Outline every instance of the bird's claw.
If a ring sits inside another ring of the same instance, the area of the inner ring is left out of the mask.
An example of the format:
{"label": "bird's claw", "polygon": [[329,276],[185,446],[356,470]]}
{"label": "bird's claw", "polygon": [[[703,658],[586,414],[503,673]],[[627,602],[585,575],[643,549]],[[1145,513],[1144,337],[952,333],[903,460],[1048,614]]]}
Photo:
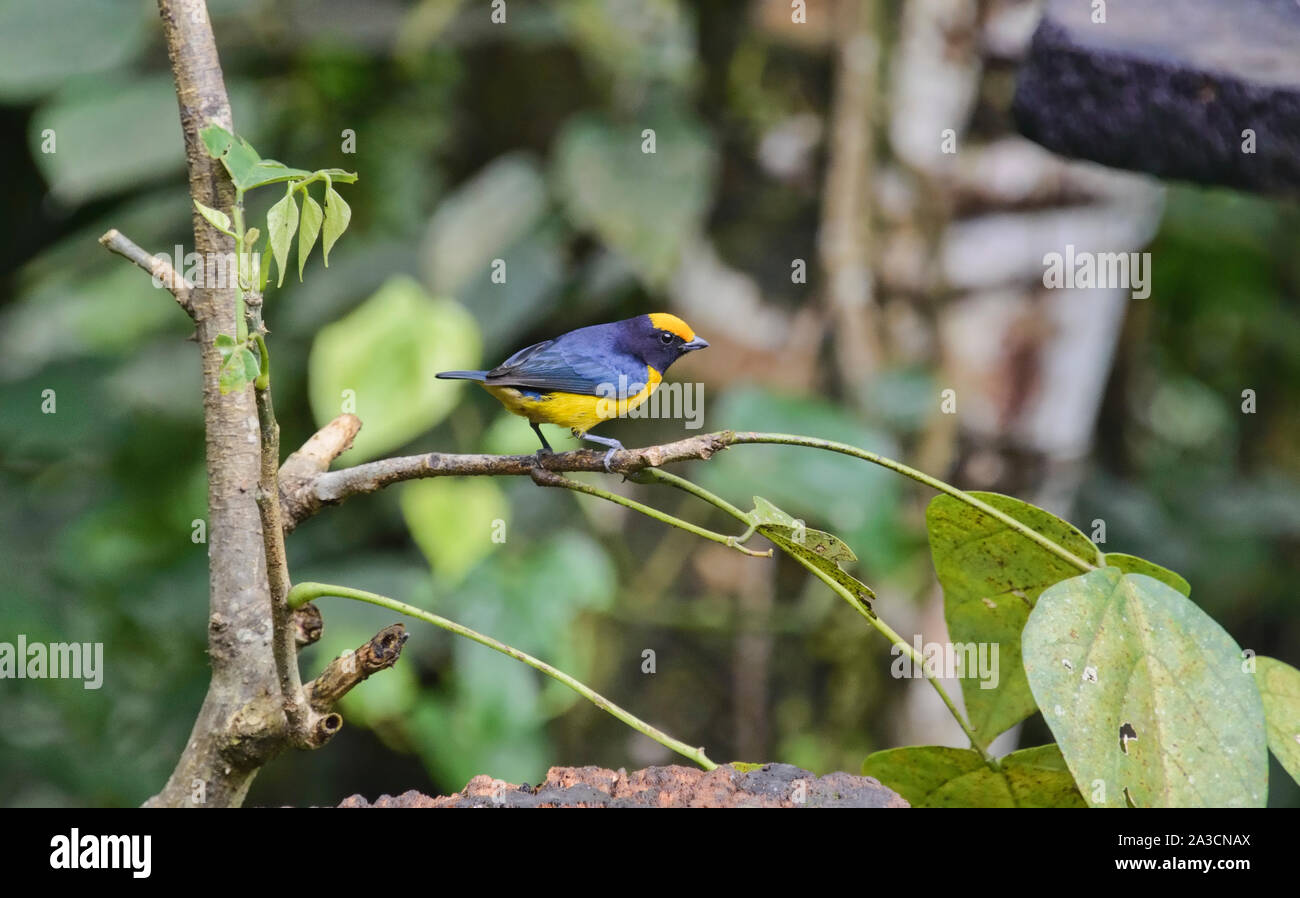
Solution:
{"label": "bird's claw", "polygon": [[615,452],[619,450],[615,448],[610,448],[605,455],[603,459],[603,466],[607,473],[614,473],[611,467],[611,460]]}

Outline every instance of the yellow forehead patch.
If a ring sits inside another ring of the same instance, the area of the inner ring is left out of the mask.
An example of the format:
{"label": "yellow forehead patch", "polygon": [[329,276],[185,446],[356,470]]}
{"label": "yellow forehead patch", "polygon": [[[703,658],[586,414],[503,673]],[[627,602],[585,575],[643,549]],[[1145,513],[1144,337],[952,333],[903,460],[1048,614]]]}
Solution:
{"label": "yellow forehead patch", "polygon": [[648,317],[656,328],[670,332],[689,342],[695,338],[694,332],[682,319],[669,313],[650,313]]}

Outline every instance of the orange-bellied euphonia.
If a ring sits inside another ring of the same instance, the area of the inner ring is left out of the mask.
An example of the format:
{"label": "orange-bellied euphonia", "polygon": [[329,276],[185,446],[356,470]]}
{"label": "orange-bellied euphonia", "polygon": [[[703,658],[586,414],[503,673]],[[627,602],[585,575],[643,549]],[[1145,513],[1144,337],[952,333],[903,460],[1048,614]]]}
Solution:
{"label": "orange-bellied euphonia", "polygon": [[569,428],[575,436],[609,447],[604,460],[607,471],[612,453],[624,447],[617,440],[590,435],[588,431],[605,419],[621,416],[646,401],[658,386],[665,371],[683,354],[709,346],[682,319],[668,313],[654,313],[620,321],[581,328],[520,350],[491,371],[450,371],[438,373],[437,378],[470,380],[478,382],[511,412],[529,420],[546,453],[552,449],[538,426],[543,423]]}

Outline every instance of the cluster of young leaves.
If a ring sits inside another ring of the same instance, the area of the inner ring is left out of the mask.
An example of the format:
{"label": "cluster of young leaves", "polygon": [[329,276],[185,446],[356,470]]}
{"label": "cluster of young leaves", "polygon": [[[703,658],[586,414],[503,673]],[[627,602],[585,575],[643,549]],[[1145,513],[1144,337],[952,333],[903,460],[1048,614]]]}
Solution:
{"label": "cluster of young leaves", "polygon": [[[239,266],[238,277],[241,296],[250,291],[265,293],[273,257],[278,271],[276,286],[282,286],[293,241],[296,234],[300,281],[308,258],[319,237],[321,242],[323,262],[328,267],[328,253],[350,224],[351,208],[334,188],[335,183],[355,183],[358,175],[335,167],[309,171],[288,166],[276,160],[261,157],[245,138],[233,134],[214,122],[199,132],[205,149],[212,158],[220,160],[234,184],[236,194],[234,215],[193,202],[198,211],[214,227],[235,239]],[[223,358],[219,385],[223,393],[244,389],[259,374],[259,363],[241,320],[236,322],[236,336],[222,335],[214,341]],[[285,195],[268,210],[265,226],[265,242],[259,255],[251,254],[263,232],[258,227],[245,228],[242,217],[244,195],[252,189],[285,183]],[[308,188],[318,182],[324,183],[324,206],[314,198]],[[252,259],[257,259],[258,272],[252,272]]]}
{"label": "cluster of young leaves", "polygon": [[[932,557],[945,597],[945,615],[953,642],[996,644],[1012,662],[991,691],[969,675],[961,680],[969,721],[982,745],[1039,709],[1058,743],[1019,751],[990,764],[975,750],[921,745],[875,753],[864,761],[863,773],[877,777],[918,806],[1263,806],[1267,793],[1267,753],[1270,746],[1287,771],[1300,778],[1300,671],[1273,659],[1254,659],[1190,599],[1190,587],[1180,575],[1135,556],[1104,552],[1068,522],[1018,499],[993,493],[970,494],[1049,539],[1066,552],[1055,553],[971,504],[947,495],[933,499],[926,514]],[[1094,567],[1085,573],[1065,558],[1067,553]]]}

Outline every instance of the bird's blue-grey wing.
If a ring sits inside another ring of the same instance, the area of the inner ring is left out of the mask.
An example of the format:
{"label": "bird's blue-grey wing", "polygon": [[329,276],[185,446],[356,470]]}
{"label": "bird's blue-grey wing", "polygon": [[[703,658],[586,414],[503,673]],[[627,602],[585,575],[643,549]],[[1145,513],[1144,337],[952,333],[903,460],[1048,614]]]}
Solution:
{"label": "bird's blue-grey wing", "polygon": [[576,331],[563,337],[529,346],[517,352],[500,365],[488,372],[485,382],[490,385],[505,386],[541,391],[557,391],[594,396],[607,394],[611,386],[618,391],[620,372],[633,379],[645,376],[644,365],[638,373],[635,363],[613,349],[600,335]]}

